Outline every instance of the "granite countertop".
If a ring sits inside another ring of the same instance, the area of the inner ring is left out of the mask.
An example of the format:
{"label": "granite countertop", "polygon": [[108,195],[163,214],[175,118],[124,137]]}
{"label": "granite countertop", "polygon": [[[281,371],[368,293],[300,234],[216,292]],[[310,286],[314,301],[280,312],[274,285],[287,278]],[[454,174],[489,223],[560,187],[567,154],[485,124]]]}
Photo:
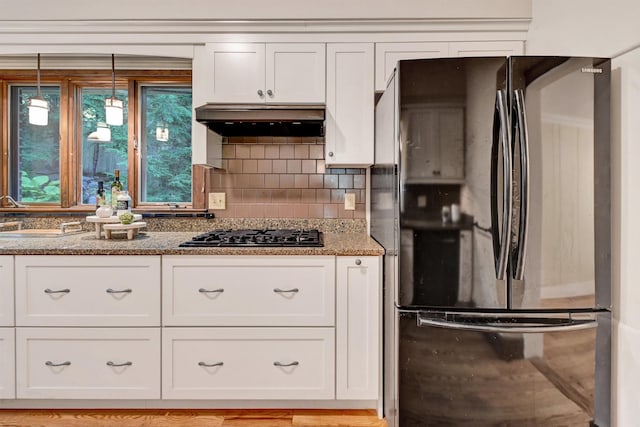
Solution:
{"label": "granite countertop", "polygon": [[86,232],[59,237],[39,238],[0,238],[0,255],[306,255],[375,256],[384,254],[383,248],[364,232],[324,232],[324,248],[276,247],[263,248],[251,247],[180,248],[179,244],[189,240],[199,233],[191,232],[169,232],[143,231],[135,238],[128,241],[123,234],[109,240],[97,239],[94,232]]}

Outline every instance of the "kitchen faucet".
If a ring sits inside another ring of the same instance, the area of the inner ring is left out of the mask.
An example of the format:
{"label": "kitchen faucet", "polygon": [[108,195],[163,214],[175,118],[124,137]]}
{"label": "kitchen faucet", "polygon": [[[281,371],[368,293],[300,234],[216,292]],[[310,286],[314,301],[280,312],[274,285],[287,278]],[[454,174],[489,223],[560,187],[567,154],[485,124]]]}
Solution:
{"label": "kitchen faucet", "polygon": [[27,207],[27,206],[18,202],[9,195],[3,195],[5,196],[0,196],[0,201],[4,200],[3,199],[7,200],[8,203],[10,207],[19,208],[23,208]]}

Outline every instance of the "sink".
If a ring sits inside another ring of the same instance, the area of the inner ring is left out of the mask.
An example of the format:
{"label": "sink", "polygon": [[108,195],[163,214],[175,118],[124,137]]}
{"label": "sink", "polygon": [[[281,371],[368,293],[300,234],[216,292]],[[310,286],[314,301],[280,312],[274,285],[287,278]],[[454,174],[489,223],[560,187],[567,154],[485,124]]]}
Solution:
{"label": "sink", "polygon": [[[80,222],[72,222],[70,223],[63,223],[59,228],[51,229],[22,229],[20,225],[18,229],[13,230],[1,231],[0,232],[0,238],[32,238],[55,237],[59,237],[87,232],[82,227]],[[9,225],[15,225],[14,223]],[[1,230],[4,227],[0,227]],[[2,225],[8,224],[6,223]]]}

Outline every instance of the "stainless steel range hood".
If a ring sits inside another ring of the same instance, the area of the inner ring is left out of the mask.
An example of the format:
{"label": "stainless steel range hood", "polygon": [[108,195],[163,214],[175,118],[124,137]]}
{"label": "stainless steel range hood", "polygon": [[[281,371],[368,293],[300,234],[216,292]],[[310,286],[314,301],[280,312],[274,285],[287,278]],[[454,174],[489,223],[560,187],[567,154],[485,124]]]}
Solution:
{"label": "stainless steel range hood", "polygon": [[324,136],[325,105],[281,105],[251,104],[226,104],[208,103],[195,109],[196,120],[221,136]]}

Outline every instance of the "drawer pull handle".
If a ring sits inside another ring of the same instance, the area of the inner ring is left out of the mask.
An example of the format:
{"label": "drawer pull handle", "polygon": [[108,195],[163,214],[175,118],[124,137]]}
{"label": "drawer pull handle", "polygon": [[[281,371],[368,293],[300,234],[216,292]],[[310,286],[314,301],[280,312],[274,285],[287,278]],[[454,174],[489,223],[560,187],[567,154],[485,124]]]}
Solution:
{"label": "drawer pull handle", "polygon": [[70,293],[70,289],[53,290],[49,288],[45,289],[44,292],[48,294],[65,293]]}
{"label": "drawer pull handle", "polygon": [[45,364],[46,366],[55,367],[66,366],[70,366],[71,364],[71,362],[70,361],[66,361],[61,363],[55,363],[51,361],[46,361]]}
{"label": "drawer pull handle", "polygon": [[112,367],[118,367],[131,366],[134,364],[130,361],[122,363],[115,363],[111,361],[109,361],[105,363],[107,364],[105,365]]}
{"label": "drawer pull handle", "polygon": [[217,367],[222,366],[225,364],[222,362],[212,363],[210,364],[202,361],[198,363],[199,366],[208,367]]}
{"label": "drawer pull handle", "polygon": [[132,293],[132,289],[129,288],[121,290],[115,290],[111,288],[107,288],[106,292],[111,294],[124,293]]}
{"label": "drawer pull handle", "polygon": [[203,293],[223,293],[225,289],[221,288],[210,290],[208,290],[204,288],[200,288],[198,291],[198,292]]}
{"label": "drawer pull handle", "polygon": [[298,361],[294,361],[289,363],[284,364],[278,361],[275,361],[273,364],[274,366],[279,367],[285,367],[298,366],[299,364],[299,362]]}
{"label": "drawer pull handle", "polygon": [[286,289],[275,288],[273,291],[277,293],[298,293],[299,291],[299,289],[298,288]]}

